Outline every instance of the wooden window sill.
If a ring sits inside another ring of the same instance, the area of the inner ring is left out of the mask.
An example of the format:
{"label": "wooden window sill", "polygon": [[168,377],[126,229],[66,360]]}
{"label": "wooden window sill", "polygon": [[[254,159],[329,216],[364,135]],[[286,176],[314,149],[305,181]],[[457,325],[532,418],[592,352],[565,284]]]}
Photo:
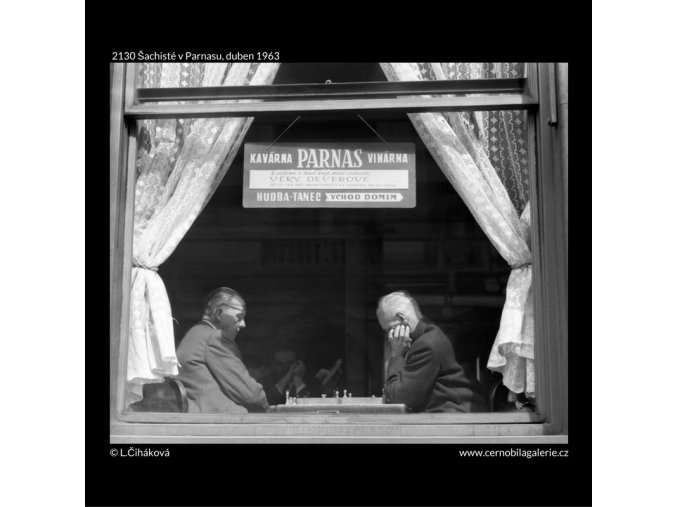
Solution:
{"label": "wooden window sill", "polygon": [[111,443],[298,443],[441,443],[496,444],[500,443],[523,444],[568,444],[568,435],[548,435],[548,425],[542,423],[539,414],[527,413],[456,414],[412,414],[400,415],[390,414],[368,415],[341,414],[191,414],[123,413],[120,420],[111,424]]}

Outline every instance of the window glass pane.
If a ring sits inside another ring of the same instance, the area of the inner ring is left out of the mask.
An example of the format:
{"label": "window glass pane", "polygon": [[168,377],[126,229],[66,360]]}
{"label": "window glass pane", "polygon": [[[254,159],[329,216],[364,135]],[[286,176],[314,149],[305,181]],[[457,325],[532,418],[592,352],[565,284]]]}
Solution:
{"label": "window glass pane", "polygon": [[[209,200],[159,269],[172,308],[175,346],[179,348],[185,335],[203,316],[205,295],[223,285],[237,290],[246,300],[246,326],[237,337],[243,363],[252,377],[258,381],[290,359],[290,353],[305,364],[305,379],[316,386],[311,396],[332,395],[334,387],[357,398],[382,397],[386,343],[375,313],[377,299],[390,291],[407,290],[418,300],[423,314],[435,322],[453,341],[457,361],[468,378],[478,380],[482,394],[488,399],[501,377],[486,368],[487,360],[498,331],[510,270],[432,157],[407,115],[367,116],[366,122],[356,117],[335,119],[301,118],[289,129],[289,122],[253,121],[235,154],[224,161],[228,168]],[[371,127],[388,143],[415,143],[417,207],[408,209],[258,209],[242,207],[244,148],[245,143],[271,143],[281,135],[279,143],[380,142]],[[151,222],[159,207],[177,191],[177,160],[188,155],[185,148],[203,120],[168,120],[139,121],[136,198],[135,206],[136,232]],[[526,116],[523,112],[460,113],[466,129],[478,138],[519,214],[528,200],[529,190],[526,150]],[[334,382],[317,389],[316,375],[323,370],[330,371],[341,360]],[[516,410],[515,404],[499,391],[496,395],[496,410]],[[287,355],[278,352],[286,345]]]}
{"label": "window glass pane", "polygon": [[[342,112],[329,118],[299,116],[296,122],[254,121],[250,118],[208,119],[164,119],[139,121],[135,210],[135,267],[155,271],[159,265],[174,319],[174,343],[161,343],[161,325],[150,315],[131,324],[155,327],[148,335],[158,349],[147,353],[162,356],[162,347],[180,347],[184,336],[204,315],[204,296],[217,287],[228,286],[240,291],[247,303],[247,325],[238,339],[242,365],[256,381],[267,377],[291,356],[304,362],[310,396],[331,395],[336,387],[358,398],[380,399],[384,382],[384,362],[389,350],[374,312],[377,299],[390,291],[406,290],[416,298],[426,316],[434,320],[453,342],[457,361],[495,410],[515,410],[516,404],[493,391],[501,376],[485,368],[499,327],[510,269],[505,250],[498,252],[428,150],[436,150],[412,122],[417,115],[371,113],[360,116]],[[413,143],[416,148],[416,207],[409,209],[349,208],[252,209],[242,207],[244,144],[282,143]],[[313,63],[269,65],[151,64],[136,65],[137,86],[153,88],[265,84],[383,82],[393,69],[376,63]],[[523,111],[438,113],[472,161],[490,171],[500,188],[491,190],[505,195],[519,220],[529,200],[527,113]],[[524,77],[526,64],[504,63],[412,63],[398,77],[413,75],[422,80],[511,79]],[[316,380],[329,371],[335,374],[331,383],[318,387]],[[186,193],[202,196],[197,206],[185,206]],[[158,224],[158,216],[169,216],[170,224]],[[171,376],[173,364],[158,368]]]}
{"label": "window glass pane", "polygon": [[[236,65],[245,72],[246,85],[260,64],[171,63],[136,63],[136,80],[138,88],[190,88],[206,86],[225,86],[230,84],[225,80],[231,65]],[[333,83],[368,82],[383,82],[388,81],[380,63],[280,63],[272,84],[321,84],[329,81]],[[422,80],[513,79],[526,77],[526,63],[415,63]]]}

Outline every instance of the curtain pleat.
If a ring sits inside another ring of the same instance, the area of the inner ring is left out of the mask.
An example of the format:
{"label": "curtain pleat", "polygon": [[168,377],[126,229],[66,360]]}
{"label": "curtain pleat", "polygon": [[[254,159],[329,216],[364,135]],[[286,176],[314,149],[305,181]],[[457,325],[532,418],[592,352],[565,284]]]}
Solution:
{"label": "curtain pleat", "polygon": [[[515,117],[505,117],[500,114],[514,112],[496,112],[497,122],[492,122],[489,116],[470,112],[414,113],[408,115],[421,138],[444,174],[453,186],[493,245],[512,268],[506,290],[506,299],[502,313],[500,327],[487,364],[488,368],[502,373],[504,384],[513,392],[535,396],[533,341],[532,259],[529,243],[528,167],[525,154],[520,151],[523,146],[515,139],[526,136],[516,130],[500,132],[500,128],[515,121]],[[408,81],[446,79],[476,79],[492,77],[521,77],[515,64],[476,64],[382,63],[382,68],[388,79],[394,81]],[[510,183],[519,179],[519,185]]]}
{"label": "curtain pleat", "polygon": [[[164,377],[178,374],[171,308],[166,289],[157,269],[173,252],[218,186],[233,160],[251,123],[253,118],[187,119],[142,120],[139,125],[139,147],[137,162],[131,303],[130,336],[128,349],[126,406],[141,399],[143,384],[163,381]],[[137,81],[140,87],[170,87],[266,85],[271,84],[280,64],[275,63],[226,63],[222,64],[151,63],[138,65]]]}

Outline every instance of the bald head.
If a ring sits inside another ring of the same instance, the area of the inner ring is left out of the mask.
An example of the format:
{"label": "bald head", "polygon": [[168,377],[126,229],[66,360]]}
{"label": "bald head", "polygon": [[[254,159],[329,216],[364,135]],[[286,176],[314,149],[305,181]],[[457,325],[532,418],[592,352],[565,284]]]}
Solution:
{"label": "bald head", "polygon": [[419,305],[413,297],[406,291],[396,291],[384,296],[378,301],[376,313],[379,323],[384,330],[388,330],[399,322],[398,314],[400,314],[405,318],[411,329],[415,328],[422,316]]}

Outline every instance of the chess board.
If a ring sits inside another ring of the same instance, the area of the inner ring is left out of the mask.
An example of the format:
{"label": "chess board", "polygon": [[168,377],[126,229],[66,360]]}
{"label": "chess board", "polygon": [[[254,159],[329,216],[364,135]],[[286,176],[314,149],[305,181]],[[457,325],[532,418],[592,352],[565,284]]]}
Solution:
{"label": "chess board", "polygon": [[328,397],[326,398],[299,398],[295,400],[295,403],[270,406],[270,412],[277,413],[312,413],[325,414],[358,413],[370,414],[375,413],[381,414],[390,413],[407,413],[409,409],[403,404],[384,404],[382,397],[358,397],[342,398]]}

